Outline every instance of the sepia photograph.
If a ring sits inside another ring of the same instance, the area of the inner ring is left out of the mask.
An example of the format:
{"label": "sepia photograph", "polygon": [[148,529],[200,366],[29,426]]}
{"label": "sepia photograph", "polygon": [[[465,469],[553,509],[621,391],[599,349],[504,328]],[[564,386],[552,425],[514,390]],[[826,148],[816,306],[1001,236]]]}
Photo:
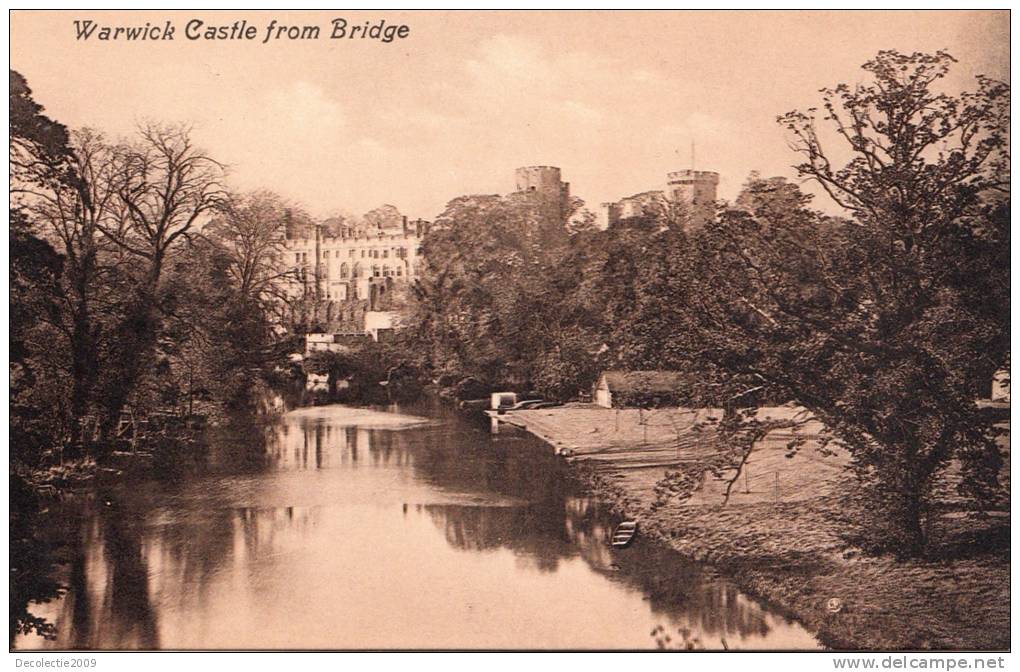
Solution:
{"label": "sepia photograph", "polygon": [[[9,665],[21,667],[104,667],[105,652],[528,651],[717,652],[694,667],[737,669],[726,651],[789,652],[808,669],[1005,669],[1011,645],[1010,396],[1010,10],[12,10],[9,17]],[[113,663],[144,667],[146,660],[116,654]]]}

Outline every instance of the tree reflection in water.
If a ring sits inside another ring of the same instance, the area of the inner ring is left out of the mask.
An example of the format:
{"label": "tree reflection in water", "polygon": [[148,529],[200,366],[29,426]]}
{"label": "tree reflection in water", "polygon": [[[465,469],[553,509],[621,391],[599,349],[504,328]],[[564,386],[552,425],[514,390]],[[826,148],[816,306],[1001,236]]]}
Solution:
{"label": "tree reflection in water", "polygon": [[[482,551],[505,547],[529,562],[537,571],[554,572],[561,560],[580,556],[594,569],[613,581],[620,582],[645,595],[653,612],[668,618],[675,633],[685,630],[721,638],[765,637],[770,631],[769,620],[761,607],[741,594],[732,584],[705,568],[686,561],[673,551],[640,540],[624,551],[614,551],[608,543],[613,528],[609,517],[585,499],[565,498],[560,507],[539,506],[493,507],[453,505],[425,505],[424,510],[442,530],[448,543],[462,550]],[[697,636],[687,642],[701,643]]]}
{"label": "tree reflection in water", "polygon": [[[69,538],[66,598],[52,604],[48,618],[58,625],[58,648],[143,648],[229,645],[275,634],[258,630],[263,621],[304,626],[294,637],[330,643],[331,629],[316,615],[344,609],[349,598],[353,608],[377,605],[381,596],[370,587],[390,585],[376,572],[414,576],[413,566],[448,584],[447,591],[473,585],[464,595],[436,594],[437,603],[420,602],[457,618],[457,603],[487,608],[485,600],[504,600],[520,585],[543,591],[563,585],[564,614],[569,614],[570,597],[588,586],[598,589],[599,627],[616,634],[615,600],[648,605],[650,622],[639,608],[627,627],[639,640],[661,620],[648,645],[708,644],[769,636],[780,621],[706,569],[682,561],[675,553],[638,541],[622,553],[608,545],[614,521],[588,499],[572,495],[564,464],[537,440],[527,436],[489,437],[486,427],[455,418],[405,431],[346,425],[328,411],[300,414],[278,425],[236,426],[214,443],[204,474],[172,483],[120,488],[77,504],[60,520]],[[251,629],[241,641],[235,631],[202,619],[227,616],[229,623],[249,605],[261,611],[257,622],[242,613],[235,622]],[[489,571],[503,571],[512,583],[488,593]],[[306,621],[286,603],[299,589],[309,612]],[[445,555],[461,551],[476,555],[460,566]],[[494,641],[475,618],[465,622],[479,629],[479,642]],[[347,534],[387,550],[346,542]],[[395,582],[412,591],[413,578]],[[403,608],[400,596],[393,596],[393,610]],[[316,578],[331,571],[328,587]]]}
{"label": "tree reflection in water", "polygon": [[66,548],[68,569],[66,578],[67,594],[59,603],[59,615],[54,619],[59,626],[55,644],[58,648],[73,649],[94,648],[101,640],[103,648],[122,649],[151,649],[160,647],[156,614],[151,603],[147,553],[140,530],[138,517],[121,509],[107,492],[83,503],[80,518],[75,511],[68,514],[84,522],[78,534],[71,536]]}

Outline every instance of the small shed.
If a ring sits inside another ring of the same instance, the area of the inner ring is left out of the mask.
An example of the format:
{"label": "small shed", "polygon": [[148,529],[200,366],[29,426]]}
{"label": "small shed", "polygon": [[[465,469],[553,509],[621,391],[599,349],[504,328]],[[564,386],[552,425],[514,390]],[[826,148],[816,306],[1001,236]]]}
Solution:
{"label": "small shed", "polygon": [[677,396],[683,386],[683,379],[680,373],[673,371],[650,370],[636,371],[608,370],[601,374],[593,389],[593,399],[595,404],[607,408],[611,408],[624,406],[636,399],[647,400],[659,399],[664,402],[669,403]]}
{"label": "small shed", "polygon": [[491,404],[490,406],[492,410],[499,410],[509,408],[513,406],[517,403],[517,395],[512,392],[497,392],[491,394]]}

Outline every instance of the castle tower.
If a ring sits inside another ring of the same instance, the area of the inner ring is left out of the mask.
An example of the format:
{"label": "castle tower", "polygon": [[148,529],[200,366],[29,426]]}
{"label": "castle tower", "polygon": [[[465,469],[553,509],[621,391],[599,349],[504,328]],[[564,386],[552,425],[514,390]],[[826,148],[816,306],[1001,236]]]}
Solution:
{"label": "castle tower", "polygon": [[719,180],[719,174],[715,172],[692,170],[688,169],[667,173],[667,197],[674,202],[686,204],[690,210],[692,227],[699,227],[711,220],[714,215],[714,206],[717,196],[717,188]]}
{"label": "castle tower", "polygon": [[613,226],[619,221],[621,209],[619,203],[615,202],[605,202],[600,204],[600,209],[597,215],[596,226],[599,230],[607,230]]}
{"label": "castle tower", "polygon": [[570,195],[569,184],[562,181],[560,168],[551,166],[529,166],[517,168],[515,174],[517,192],[530,192],[539,194],[550,202],[558,204],[560,213],[564,215],[568,212]]}

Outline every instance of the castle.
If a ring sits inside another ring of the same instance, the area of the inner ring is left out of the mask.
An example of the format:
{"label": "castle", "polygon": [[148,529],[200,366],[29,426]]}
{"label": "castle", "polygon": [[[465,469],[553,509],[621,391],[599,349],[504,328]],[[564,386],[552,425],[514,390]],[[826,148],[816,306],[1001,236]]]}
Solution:
{"label": "castle", "polygon": [[537,194],[562,217],[566,217],[570,212],[570,184],[562,181],[560,168],[552,166],[529,166],[516,168],[515,175],[516,189],[517,193]]}
{"label": "castle", "polygon": [[392,318],[382,314],[392,312],[401,302],[401,295],[409,283],[420,275],[422,260],[421,242],[430,224],[423,220],[409,221],[390,206],[369,213],[363,222],[354,223],[338,218],[329,219],[320,224],[304,223],[289,226],[284,243],[284,261],[292,271],[286,292],[293,299],[306,299],[305,315],[291,315],[296,321],[299,316],[316,323],[330,333],[362,334],[391,327]]}
{"label": "castle", "polygon": [[644,192],[627,197],[615,202],[602,203],[596,221],[598,228],[605,230],[625,219],[641,216],[657,204],[665,202],[682,206],[686,211],[689,227],[699,227],[711,220],[714,215],[719,174],[715,172],[692,170],[688,169],[668,173],[666,189]]}
{"label": "castle", "polygon": [[[410,221],[390,205],[372,211],[356,222],[335,217],[318,224],[310,222],[290,222],[287,227],[284,249],[284,262],[291,270],[287,291],[294,307],[291,316],[295,323],[303,321],[309,326],[313,324],[327,335],[371,335],[374,339],[394,328],[409,285],[422,275],[422,242],[431,224],[421,219]],[[719,174],[711,171],[680,170],[668,173],[666,189],[635,194],[612,203],[603,203],[597,218],[598,228],[607,229],[621,221],[646,214],[652,207],[666,202],[683,205],[690,226],[701,226],[713,217]],[[565,219],[571,212],[570,184],[562,180],[561,169],[553,166],[524,166],[515,170],[515,194],[536,195],[553,215]]]}

